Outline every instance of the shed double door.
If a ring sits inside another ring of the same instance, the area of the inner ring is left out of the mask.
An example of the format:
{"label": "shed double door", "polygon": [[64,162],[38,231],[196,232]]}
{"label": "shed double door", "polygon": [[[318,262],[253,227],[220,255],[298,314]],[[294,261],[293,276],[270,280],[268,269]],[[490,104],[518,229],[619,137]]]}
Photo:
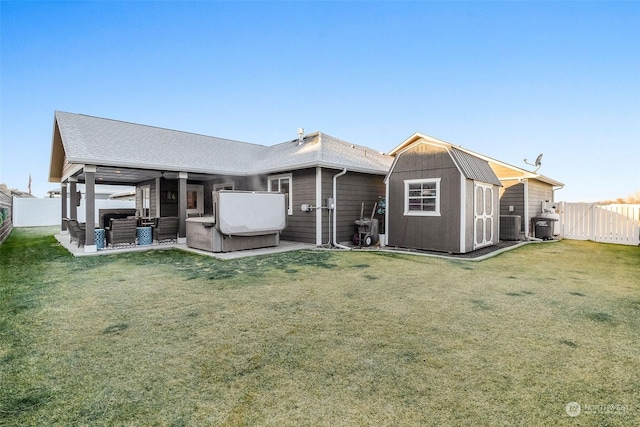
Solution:
{"label": "shed double door", "polygon": [[493,218],[494,218],[493,206],[494,190],[493,186],[476,182],[474,185],[474,243],[473,250],[494,244]]}

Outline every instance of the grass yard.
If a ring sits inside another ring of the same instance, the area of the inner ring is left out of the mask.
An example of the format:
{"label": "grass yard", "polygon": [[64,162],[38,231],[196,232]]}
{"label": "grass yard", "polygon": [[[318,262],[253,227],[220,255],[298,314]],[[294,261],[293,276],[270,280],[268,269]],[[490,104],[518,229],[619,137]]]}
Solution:
{"label": "grass yard", "polygon": [[[53,228],[16,229],[0,249],[0,426],[126,425],[194,426],[207,425],[329,425],[528,425],[640,425],[640,248],[572,241],[528,245],[479,263],[386,253],[304,251],[227,261],[171,250],[73,258],[52,238]],[[582,413],[571,418],[565,409],[570,402],[579,402]]]}

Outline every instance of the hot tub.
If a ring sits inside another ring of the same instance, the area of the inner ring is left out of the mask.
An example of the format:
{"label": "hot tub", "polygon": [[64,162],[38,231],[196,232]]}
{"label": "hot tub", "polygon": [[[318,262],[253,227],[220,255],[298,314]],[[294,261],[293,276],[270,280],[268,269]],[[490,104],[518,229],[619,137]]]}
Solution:
{"label": "hot tub", "polygon": [[274,246],[279,244],[280,233],[286,226],[287,213],[286,208],[285,194],[269,192],[253,192],[221,190],[213,193],[214,216],[187,218],[186,223],[186,232],[187,246],[198,249],[214,252],[228,252]]}

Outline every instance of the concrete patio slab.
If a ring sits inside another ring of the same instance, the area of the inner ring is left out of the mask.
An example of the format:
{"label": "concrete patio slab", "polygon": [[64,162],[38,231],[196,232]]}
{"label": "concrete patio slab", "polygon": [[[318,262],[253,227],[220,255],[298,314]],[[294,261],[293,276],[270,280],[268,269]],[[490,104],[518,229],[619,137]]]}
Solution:
{"label": "concrete patio slab", "polygon": [[98,250],[95,252],[85,252],[83,247],[78,247],[76,243],[70,243],[70,235],[55,234],[54,236],[59,243],[73,255],[76,257],[87,256],[97,256],[122,253],[147,251],[152,250],[158,250],[177,249],[212,257],[218,259],[225,260],[264,255],[306,249],[314,249],[315,245],[296,242],[280,241],[279,246],[223,253],[215,253],[192,248],[182,243],[155,243],[151,245],[141,245],[121,246],[114,248],[107,248]]}

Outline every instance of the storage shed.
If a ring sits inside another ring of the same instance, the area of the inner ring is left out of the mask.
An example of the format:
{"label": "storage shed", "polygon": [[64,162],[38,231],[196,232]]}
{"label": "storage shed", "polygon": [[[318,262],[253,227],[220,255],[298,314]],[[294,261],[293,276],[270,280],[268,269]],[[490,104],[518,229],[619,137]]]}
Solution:
{"label": "storage shed", "polygon": [[497,243],[499,236],[499,191],[501,183],[487,161],[462,148],[417,132],[397,147],[390,153],[395,159],[385,180],[387,187],[387,204],[386,219],[387,241],[389,246],[456,253],[464,253]]}

